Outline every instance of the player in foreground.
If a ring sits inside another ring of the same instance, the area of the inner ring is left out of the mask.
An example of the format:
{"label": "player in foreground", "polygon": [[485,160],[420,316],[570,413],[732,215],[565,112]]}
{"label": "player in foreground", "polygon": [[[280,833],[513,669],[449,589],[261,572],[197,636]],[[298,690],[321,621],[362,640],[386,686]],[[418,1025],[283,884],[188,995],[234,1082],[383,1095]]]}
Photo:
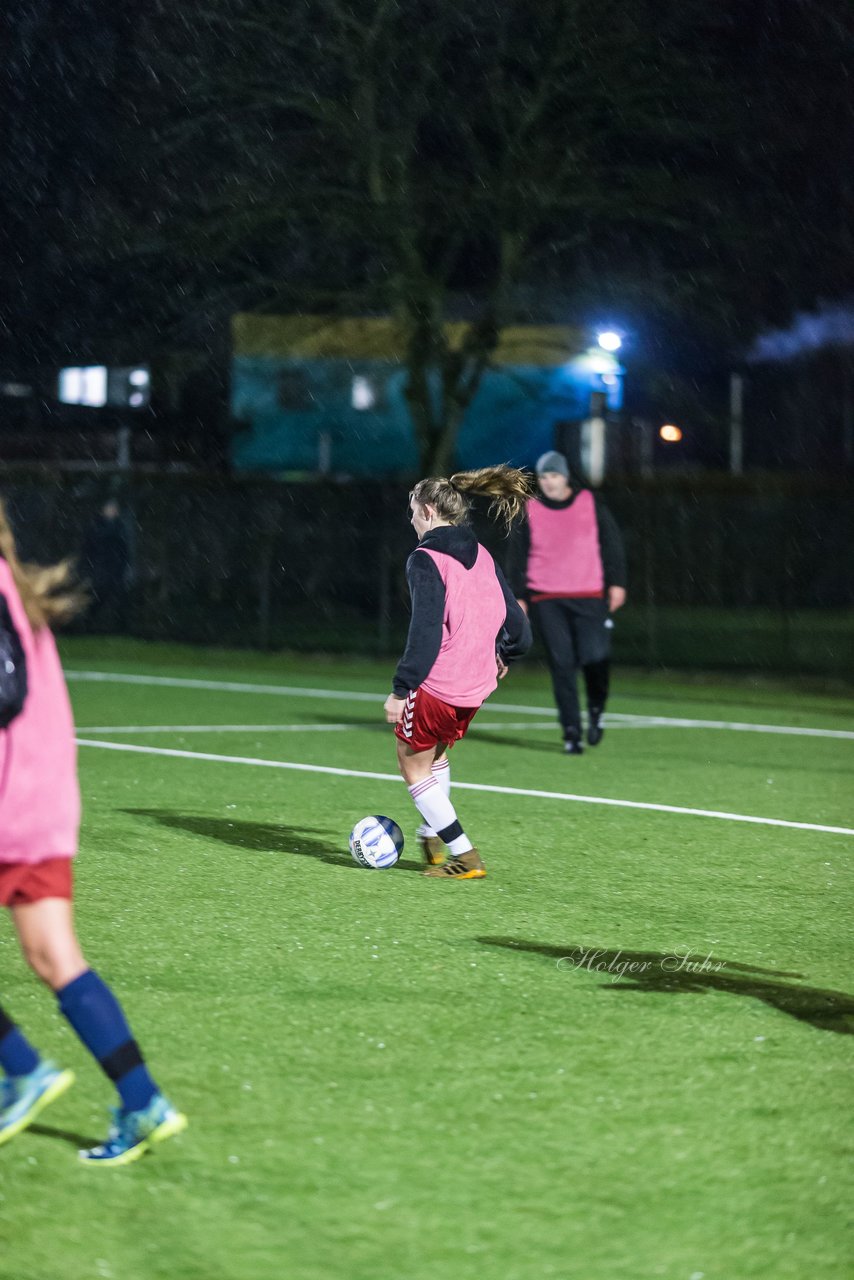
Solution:
{"label": "player in foreground", "polygon": [[[188,1122],[157,1089],[114,993],[84,959],[73,927],[71,862],[77,850],[80,805],[72,713],[50,624],[72,615],[82,603],[69,587],[66,565],[45,569],[24,568],[17,559],[12,533],[0,502],[0,903],[10,909],[24,956],[38,977],[55,992],[59,1010],[118,1090],[120,1100],[106,1143],[79,1154],[87,1165],[123,1165],[141,1156],[150,1146],[183,1130]],[[0,1004],[0,1146],[16,1135],[74,1083],[73,1073],[41,1058]]]}
{"label": "player in foreground", "polygon": [[504,465],[419,481],[410,495],[410,516],[419,544],[408,559],[406,570],[413,606],[406,648],[392,680],[392,691],[385,704],[386,720],[396,726],[398,764],[423,823],[418,833],[428,876],[457,880],[483,878],[487,873],[479,853],[462,828],[450,798],[450,769],[446,751],[465,734],[477,711],[507,671],[507,662],[525,653],[531,644],[530,626],[499,568],[465,523],[471,494],[492,497],[491,513],[501,517],[508,530],[524,510],[529,488],[524,474]]}

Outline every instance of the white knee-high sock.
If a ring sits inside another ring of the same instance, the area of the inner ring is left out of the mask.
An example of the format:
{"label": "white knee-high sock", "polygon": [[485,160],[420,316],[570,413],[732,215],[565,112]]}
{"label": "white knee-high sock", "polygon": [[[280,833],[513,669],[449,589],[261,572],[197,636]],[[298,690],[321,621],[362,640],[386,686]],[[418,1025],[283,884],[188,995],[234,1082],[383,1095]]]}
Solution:
{"label": "white knee-high sock", "polygon": [[412,785],[408,789],[417,808],[425,821],[446,844],[452,856],[459,856],[471,850],[473,846],[463,830],[449,797],[443,793],[443,789],[439,781],[432,775]]}
{"label": "white knee-high sock", "polygon": [[[437,779],[444,795],[449,796],[451,787],[450,765],[446,756],[431,765],[431,773]],[[435,837],[437,833],[432,827],[425,823],[418,828],[418,835],[425,837]]]}
{"label": "white knee-high sock", "polygon": [[432,764],[431,771],[439,783],[445,795],[449,797],[451,788],[451,780],[450,763],[447,757],[443,757]]}

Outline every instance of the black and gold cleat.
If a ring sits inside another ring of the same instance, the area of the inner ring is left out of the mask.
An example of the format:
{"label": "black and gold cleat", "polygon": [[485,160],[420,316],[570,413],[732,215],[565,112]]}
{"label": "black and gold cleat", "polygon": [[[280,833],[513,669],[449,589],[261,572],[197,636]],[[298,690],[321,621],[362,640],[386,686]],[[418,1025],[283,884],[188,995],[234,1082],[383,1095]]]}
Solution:
{"label": "black and gold cleat", "polygon": [[444,864],[440,866],[430,866],[423,872],[425,876],[460,880],[484,878],[486,874],[486,869],[476,848],[458,857],[449,856]]}
{"label": "black and gold cleat", "polygon": [[446,860],[445,846],[441,839],[435,836],[424,836],[419,834],[417,838],[426,866],[431,867],[439,867],[444,865]]}

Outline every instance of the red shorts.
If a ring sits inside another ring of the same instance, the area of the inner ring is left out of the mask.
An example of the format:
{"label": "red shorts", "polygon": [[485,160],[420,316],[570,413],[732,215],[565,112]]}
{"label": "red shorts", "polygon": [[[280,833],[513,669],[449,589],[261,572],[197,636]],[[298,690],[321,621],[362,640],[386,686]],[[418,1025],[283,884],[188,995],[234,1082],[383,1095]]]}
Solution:
{"label": "red shorts", "polygon": [[73,895],[72,859],[68,857],[52,857],[36,863],[0,863],[0,906],[11,907],[29,904],[47,898],[59,898],[71,900]]}
{"label": "red shorts", "polygon": [[455,707],[446,703],[421,687],[409,693],[406,700],[402,719],[395,727],[395,735],[415,752],[425,751],[440,744],[451,745],[464,736],[479,707]]}

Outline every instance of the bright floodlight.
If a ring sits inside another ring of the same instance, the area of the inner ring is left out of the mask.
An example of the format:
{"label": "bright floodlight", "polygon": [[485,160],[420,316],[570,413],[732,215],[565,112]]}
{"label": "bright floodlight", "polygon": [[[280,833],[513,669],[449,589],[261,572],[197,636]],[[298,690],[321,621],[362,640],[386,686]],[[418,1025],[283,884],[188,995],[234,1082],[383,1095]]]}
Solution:
{"label": "bright floodlight", "polygon": [[351,404],[354,409],[361,410],[367,410],[373,408],[376,402],[376,394],[370,379],[359,375],[353,377],[351,392]]}
{"label": "bright floodlight", "polygon": [[598,343],[601,348],[610,352],[614,352],[620,349],[622,345],[622,340],[619,334],[613,331],[605,331],[598,334]]}
{"label": "bright floodlight", "polygon": [[681,441],[683,437],[683,433],[677,425],[668,423],[661,426],[658,434],[663,441],[670,443],[677,443]]}
{"label": "bright floodlight", "polygon": [[601,376],[615,375],[619,370],[619,366],[613,355],[599,348],[592,347],[569,363],[569,368],[574,368],[588,374],[595,374]]}
{"label": "bright floodlight", "polygon": [[92,366],[88,367],[70,367],[60,370],[58,399],[63,403],[101,407],[107,403],[107,369],[103,366]]}

